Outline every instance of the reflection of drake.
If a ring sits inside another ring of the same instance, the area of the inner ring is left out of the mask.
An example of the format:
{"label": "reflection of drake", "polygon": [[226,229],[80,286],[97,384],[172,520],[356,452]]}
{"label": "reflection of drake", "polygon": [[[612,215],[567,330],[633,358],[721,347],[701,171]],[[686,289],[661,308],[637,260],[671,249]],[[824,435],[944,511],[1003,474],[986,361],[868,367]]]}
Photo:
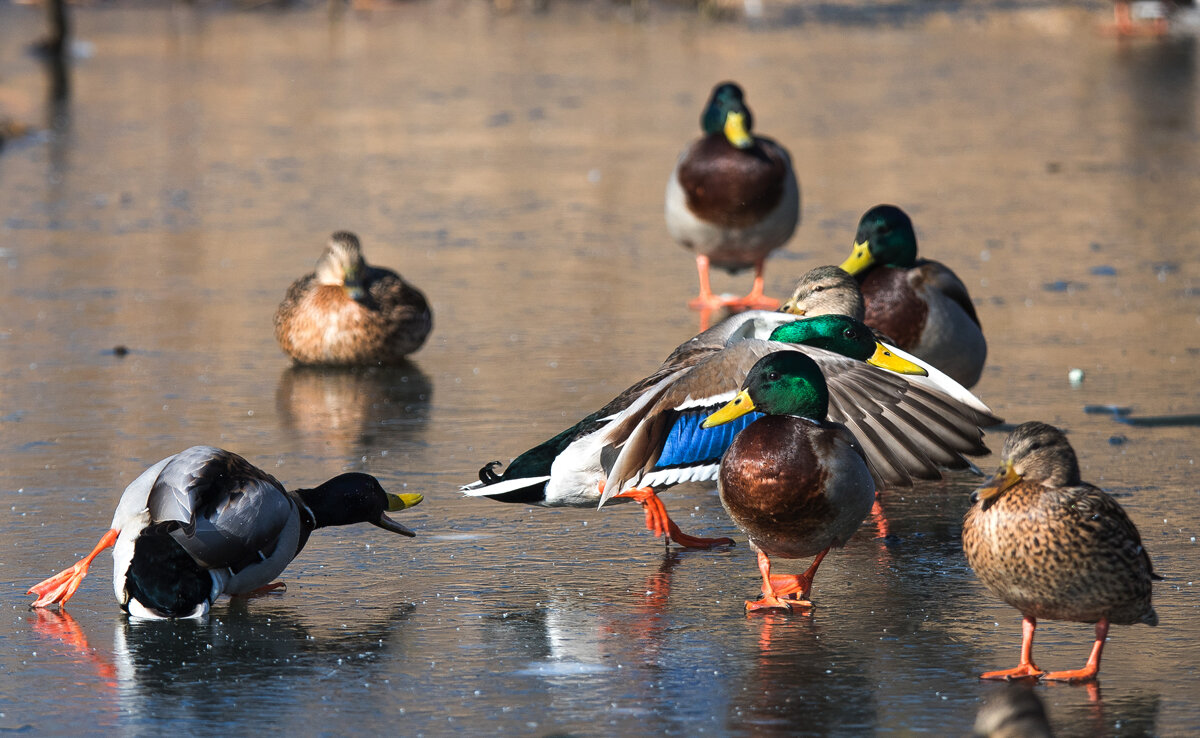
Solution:
{"label": "reflection of drake", "polygon": [[395,495],[385,492],[374,477],[359,473],[342,474],[314,488],[288,491],[274,478],[236,454],[214,447],[196,446],[166,458],[149,468],[127,487],[118,504],[110,529],[86,559],[29,589],[38,596],[34,608],[68,601],[85,577],[92,561],[105,549],[114,545],[113,585],[119,604],[132,616],[147,618],[203,617],[217,596],[247,594],[268,586],[301,551],[316,528],[365,522],[408,537],[416,535],[385,514],[414,506],[422,500],[421,494]]}
{"label": "reflection of drake", "polygon": [[390,448],[397,438],[412,439],[424,433],[433,391],[429,378],[415,365],[406,363],[393,367],[344,368],[293,366],[281,372],[276,393],[276,405],[284,432],[307,452],[319,458],[328,457],[337,458],[356,457],[380,447]]}

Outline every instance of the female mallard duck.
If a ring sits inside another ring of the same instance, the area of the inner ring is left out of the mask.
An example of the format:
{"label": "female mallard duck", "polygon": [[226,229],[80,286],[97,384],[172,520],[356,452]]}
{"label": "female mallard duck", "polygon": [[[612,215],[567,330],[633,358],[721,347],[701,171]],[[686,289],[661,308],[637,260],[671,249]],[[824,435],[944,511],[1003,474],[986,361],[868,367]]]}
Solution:
{"label": "female mallard duck", "polygon": [[966,288],[952,271],[938,262],[917,258],[917,242],[911,221],[901,209],[890,205],[879,205],[866,212],[860,220],[851,256],[840,267],[858,278],[865,303],[865,323],[896,341],[896,345],[936,366],[967,388],[978,383],[986,358],[987,348],[980,323]]}
{"label": "female mallard duck", "polygon": [[[502,476],[492,471],[496,461],[480,470],[480,481],[464,486],[465,494],[530,505],[587,507],[616,498],[620,502],[637,501],[646,508],[648,528],[686,547],[712,547],[729,539],[705,539],[684,535],[668,516],[655,492],[686,481],[713,480],[720,455],[734,434],[728,429],[701,432],[697,427],[703,416],[729,398],[758,356],[785,348],[808,353],[836,379],[839,408],[875,438],[881,474],[902,484],[912,476],[938,475],[937,465],[960,467],[969,465],[960,453],[984,453],[979,422],[995,422],[982,404],[959,386],[958,392],[970,398],[970,403],[937,388],[939,381],[952,384],[948,378],[902,377],[869,366],[868,362],[902,371],[919,372],[927,370],[877,345],[866,326],[841,315],[801,321],[782,313],[742,313],[679,346],[656,373],[631,387],[599,411],[514,460]],[[769,341],[753,338],[763,326],[777,326]]]}
{"label": "female mallard duck", "polygon": [[[729,81],[716,86],[700,120],[705,135],[690,145],[679,158],[667,185],[665,214],[668,230],[676,242],[695,252],[701,293],[688,304],[696,310],[726,306],[738,308],[775,308],[778,302],[763,295],[763,272],[766,255],[787,243],[798,223],[800,206],[799,188],[787,150],[771,139],[751,134],[753,117],[745,104],[741,87]],[[709,265],[735,272],[753,266],[756,274],[751,292],[741,299],[724,299],[713,294],[709,283]]]}
{"label": "female mallard duck", "polygon": [[[1040,678],[1063,681],[1084,681],[1096,678],[1109,623],[1157,625],[1157,616],[1151,605],[1152,580],[1157,579],[1136,527],[1116,500],[1101,490],[1081,480],[1076,455],[1063,433],[1057,428],[1037,421],[1019,425],[1005,441],[1000,471],[971,497],[973,502],[964,519],[963,546],[968,561],[987,589],[1023,614],[1023,639],[1020,663],[1013,669],[984,673],[982,679]],[[1044,673],[1032,662],[1032,642],[1037,618],[1095,623],[1096,640],[1086,666],[1079,670]]]}
{"label": "female mallard duck", "polygon": [[423,294],[393,271],[368,265],[364,260],[358,238],[350,232],[334,232],[317,264],[316,271],[293,282],[275,315],[275,335],[282,348],[299,364],[346,366],[398,363],[422,345],[431,329],[431,312]]}
{"label": "female mallard duck", "polygon": [[29,593],[38,595],[34,608],[69,601],[88,571],[91,563],[104,549],[114,545],[114,590],[121,607],[132,616],[146,618],[192,618],[204,616],[220,594],[240,595],[267,587],[302,550],[313,530],[323,527],[368,522],[389,531],[412,537],[415,533],[389,518],[384,512],[408,509],[423,500],[420,494],[393,495],[384,491],[374,477],[359,473],[341,474],[313,489],[287,491],[275,478],[233,453],[214,447],[196,446],[166,458],[146,470],[124,490],[110,528],[91,553],[80,562],[31,588]]}
{"label": "female mallard duck", "polygon": [[854,278],[840,267],[830,266],[818,266],[806,272],[797,283],[790,298],[779,308],[779,312],[803,316],[813,316],[831,314],[846,315],[863,322],[865,315],[865,307],[861,290]]}
{"label": "female mallard duck", "polygon": [[[724,424],[756,411],[762,415],[738,434],[721,458],[718,485],[721,502],[734,523],[747,534],[752,549],[756,551],[762,580],[762,598],[746,602],[746,609],[810,607],[808,599],[816,569],[831,548],[844,546],[866,517],[874,501],[875,486],[861,447],[846,427],[826,419],[830,397],[822,370],[807,355],[785,350],[765,356],[753,366],[735,399],[703,421],[706,428]],[[771,575],[771,556],[787,558],[816,557],[809,569],[801,575]]]}

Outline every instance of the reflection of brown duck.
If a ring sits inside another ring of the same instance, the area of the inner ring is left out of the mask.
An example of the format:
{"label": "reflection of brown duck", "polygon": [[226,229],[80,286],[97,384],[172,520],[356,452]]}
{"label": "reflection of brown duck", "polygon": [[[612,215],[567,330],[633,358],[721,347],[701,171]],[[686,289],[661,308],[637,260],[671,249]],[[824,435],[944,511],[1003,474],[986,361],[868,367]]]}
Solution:
{"label": "reflection of brown duck", "polygon": [[393,367],[342,368],[328,367],[290,366],[281,373],[276,392],[276,405],[284,431],[307,452],[318,457],[344,458],[348,456],[356,457],[379,448],[391,448],[397,438],[411,438],[424,432],[433,389],[429,378],[415,365],[406,363]]}
{"label": "reflection of brown duck", "polygon": [[974,726],[975,735],[987,738],[1052,738],[1053,734],[1042,702],[1029,685],[1013,684],[997,690],[987,698],[985,705],[979,711]]}
{"label": "reflection of brown duck", "polygon": [[[1020,664],[1012,669],[982,674],[985,679],[1041,678],[1065,681],[1093,680],[1099,671],[1101,654],[1110,623],[1157,625],[1157,616],[1151,604],[1152,565],[1136,528],[1120,505],[1102,490],[1081,481],[1076,456],[1062,431],[1045,423],[1029,422],[1017,427],[1004,443],[1003,465],[997,475],[976,492],[963,524],[963,547],[968,561],[988,590],[1022,612],[1024,633]],[[1037,618],[1095,623],[1096,641],[1086,666],[1079,670],[1044,673],[1032,662],[1032,641]]]}
{"label": "reflection of brown duck", "polygon": [[431,313],[423,294],[390,269],[369,266],[364,260],[358,238],[351,232],[335,232],[317,264],[316,270],[293,283],[275,314],[275,334],[283,350],[301,364],[347,366],[398,363],[422,345],[432,327]]}

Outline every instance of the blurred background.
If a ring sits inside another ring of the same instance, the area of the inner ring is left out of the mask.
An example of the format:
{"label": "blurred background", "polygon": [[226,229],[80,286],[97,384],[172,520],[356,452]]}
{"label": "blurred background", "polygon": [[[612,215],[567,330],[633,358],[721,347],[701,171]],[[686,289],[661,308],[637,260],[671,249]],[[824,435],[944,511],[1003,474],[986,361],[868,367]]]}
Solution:
{"label": "blurred background", "polygon": [[[573,424],[646,374],[697,329],[694,259],[670,240],[663,221],[663,189],[680,150],[699,133],[699,114],[715,82],[737,80],[762,132],[790,149],[802,189],[802,222],[791,242],[767,261],[767,294],[782,297],[808,268],[845,258],[860,214],[876,203],[896,203],[914,218],[922,255],[948,263],[970,289],[991,350],[977,393],[1010,424],[987,434],[994,452],[1010,426],[1036,418],[1067,429],[1088,480],[1115,494],[1138,525],[1163,581],[1154,590],[1161,625],[1113,628],[1098,686],[1037,686],[1058,735],[1186,735],[1200,726],[1194,683],[1199,662],[1196,361],[1200,351],[1200,144],[1196,27],[1189,7],[1174,8],[1165,36],[1113,37],[1111,3],[965,0],[702,3],[525,0],[139,3],[96,0],[60,7],[0,2],[0,582],[6,626],[0,633],[0,729],[51,733],[288,729],[306,733],[705,734],[967,734],[992,686],[976,675],[1016,663],[1021,617],[978,584],[960,551],[961,518],[978,478],[966,474],[881,496],[883,511],[821,566],[812,616],[744,616],[741,602],[759,591],[753,553],[723,512],[712,485],[683,485],[663,498],[686,532],[737,538],[730,551],[663,551],[635,507],[557,511],[462,497],[456,487]],[[109,557],[101,557],[65,614],[28,610],[27,587],[85,555],[106,528],[121,489],[157,459],[200,442],[237,451],[290,486],[309,486],[346,469],[372,472],[392,491],[422,492],[426,502],[403,516],[419,537],[404,541],[367,526],[321,531],[283,576],[287,594],[219,605],[206,622],[128,624],[111,595]],[[330,232],[356,231],[368,261],[397,270],[430,298],[435,326],[425,347],[397,369],[340,372],[293,367],[273,338],[271,316],[291,281],[311,270]],[[1039,623],[1038,664],[1058,670],[1083,665],[1093,634],[1087,624]],[[743,294],[750,276],[714,274],[714,289]]]}

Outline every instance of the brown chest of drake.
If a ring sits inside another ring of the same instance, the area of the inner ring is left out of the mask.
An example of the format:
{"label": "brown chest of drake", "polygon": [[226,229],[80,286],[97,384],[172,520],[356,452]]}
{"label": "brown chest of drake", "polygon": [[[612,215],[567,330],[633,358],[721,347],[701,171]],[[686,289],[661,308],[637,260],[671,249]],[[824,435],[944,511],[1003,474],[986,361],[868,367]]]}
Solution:
{"label": "brown chest of drake", "polygon": [[866,272],[860,284],[865,308],[864,323],[896,341],[896,345],[908,351],[920,341],[928,315],[929,307],[918,291],[924,281],[916,270],[901,267],[877,266]]}
{"label": "brown chest of drake", "polygon": [[837,424],[822,424],[792,416],[766,416],[755,421],[738,435],[722,459],[718,485],[723,506],[737,525],[746,531],[754,548],[775,556],[799,558],[815,555],[830,546],[842,547],[869,512],[875,489],[860,453],[847,438],[849,432]]}
{"label": "brown chest of drake", "polygon": [[721,132],[705,136],[693,144],[679,166],[678,177],[686,195],[687,208],[701,220],[723,228],[744,228],[760,222],[778,207],[785,192],[788,173],[788,158],[781,147],[770,139],[756,136],[754,145],[746,149],[735,148]]}
{"label": "brown chest of drake", "polygon": [[1104,492],[1088,484],[1054,489],[1030,482],[1020,482],[989,503],[979,500],[969,509],[964,520],[963,545],[966,557],[982,582],[994,594],[1029,617],[1093,623],[1105,618],[1116,624],[1153,623],[1157,620],[1151,605],[1152,572],[1150,558],[1142,546],[1138,532],[1119,504]]}

